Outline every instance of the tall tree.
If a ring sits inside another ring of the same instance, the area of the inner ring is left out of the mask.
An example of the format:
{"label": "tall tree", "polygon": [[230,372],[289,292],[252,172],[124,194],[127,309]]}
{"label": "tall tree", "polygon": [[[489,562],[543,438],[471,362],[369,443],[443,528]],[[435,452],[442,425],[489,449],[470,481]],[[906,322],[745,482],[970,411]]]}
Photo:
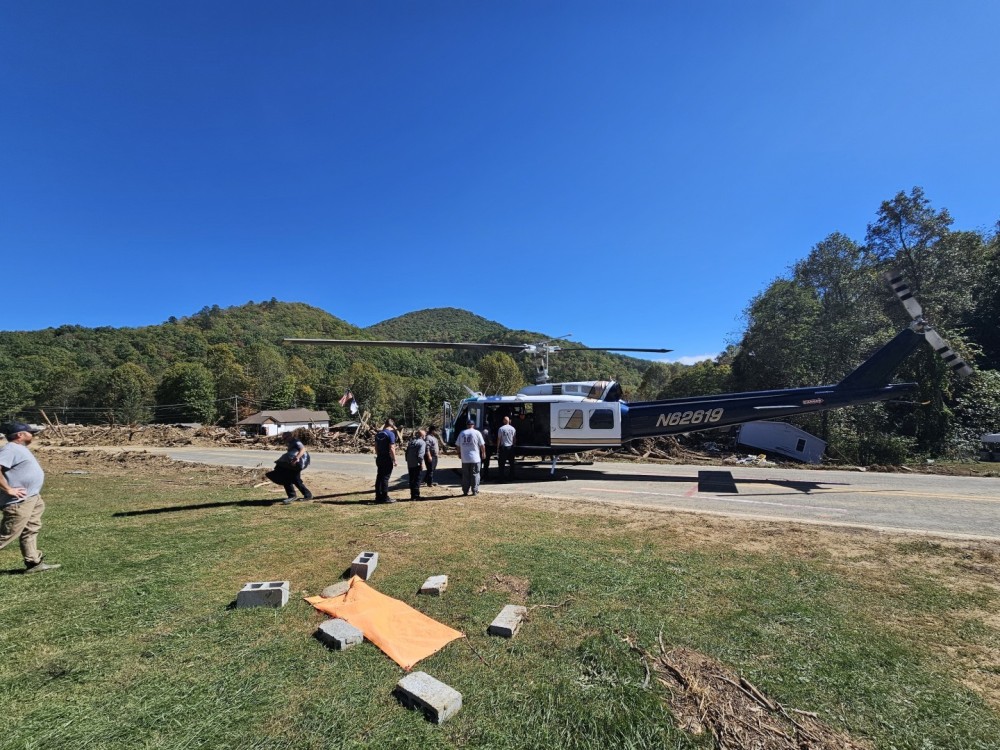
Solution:
{"label": "tall tree", "polygon": [[820,304],[813,290],[789,280],[778,279],[752,301],[746,312],[748,325],[732,367],[735,383],[740,390],[753,390],[802,386],[815,380],[816,364],[819,354],[816,350],[813,335],[820,317]]}
{"label": "tall tree", "polygon": [[479,382],[479,389],[486,394],[511,394],[520,389],[524,384],[522,373],[514,359],[508,354],[504,352],[495,352],[481,359],[478,366]]}
{"label": "tall tree", "polygon": [[203,364],[190,362],[173,364],[166,372],[157,389],[158,421],[198,421],[204,423],[211,423],[217,415],[215,382],[209,370]]}
{"label": "tall tree", "polygon": [[868,225],[866,239],[867,250],[879,264],[892,263],[905,273],[915,289],[920,290],[925,276],[929,250],[949,232],[953,221],[947,209],[935,211],[925,196],[922,187],[913,187],[909,195],[900,190],[892,200],[882,202],[875,222]]}
{"label": "tall tree", "polygon": [[368,362],[357,361],[352,364],[347,376],[349,386],[360,409],[370,411],[374,419],[379,419],[383,416],[386,403],[386,388],[382,378],[377,369]]}
{"label": "tall tree", "polygon": [[104,402],[116,422],[129,424],[150,422],[152,415],[152,407],[155,383],[152,377],[141,367],[134,363],[125,363],[113,369],[107,377]]}

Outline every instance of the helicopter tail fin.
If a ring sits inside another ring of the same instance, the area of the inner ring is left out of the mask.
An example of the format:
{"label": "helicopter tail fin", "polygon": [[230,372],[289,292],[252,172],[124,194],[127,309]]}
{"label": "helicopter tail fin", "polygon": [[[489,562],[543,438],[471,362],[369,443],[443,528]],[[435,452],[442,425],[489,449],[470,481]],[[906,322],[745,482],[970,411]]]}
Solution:
{"label": "helicopter tail fin", "polygon": [[904,329],[868,359],[849,374],[836,386],[838,390],[851,390],[863,388],[877,388],[887,385],[898,367],[919,345],[924,337],[909,327]]}

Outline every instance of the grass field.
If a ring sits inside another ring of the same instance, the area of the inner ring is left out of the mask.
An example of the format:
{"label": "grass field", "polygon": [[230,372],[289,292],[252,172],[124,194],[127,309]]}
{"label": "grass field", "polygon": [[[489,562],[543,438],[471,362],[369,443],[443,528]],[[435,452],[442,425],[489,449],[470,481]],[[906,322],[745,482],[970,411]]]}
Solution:
{"label": "grass field", "polygon": [[[282,507],[273,493],[222,469],[94,463],[84,455],[58,461],[42,456],[48,475],[42,548],[65,569],[36,576],[15,575],[21,561],[15,548],[0,552],[3,639],[0,648],[0,746],[7,748],[709,748],[712,740],[678,730],[655,682],[644,689],[644,666],[622,639],[627,636],[651,649],[658,639],[699,650],[735,669],[783,704],[810,712],[878,749],[1000,749],[1000,620],[996,617],[1000,550],[989,546],[631,510],[602,511],[524,497],[462,498],[381,506],[360,503],[362,488],[329,481],[318,489],[322,502]],[[323,618],[300,599],[336,581],[361,549],[381,553],[372,585],[469,635],[416,666],[461,691],[465,706],[453,720],[439,727],[402,708],[390,693],[403,672],[368,642],[344,653],[328,651],[311,636]],[[290,579],[294,598],[281,610],[227,608],[245,581]],[[535,607],[518,637],[509,641],[485,636],[486,626],[507,602]],[[415,595],[427,575],[449,574],[449,591],[439,599]]]}

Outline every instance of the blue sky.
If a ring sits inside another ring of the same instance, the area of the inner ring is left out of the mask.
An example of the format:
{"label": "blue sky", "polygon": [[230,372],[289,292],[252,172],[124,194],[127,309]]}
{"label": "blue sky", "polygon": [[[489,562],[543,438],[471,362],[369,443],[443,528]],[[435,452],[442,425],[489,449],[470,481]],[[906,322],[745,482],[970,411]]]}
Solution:
{"label": "blue sky", "polygon": [[0,243],[8,288],[35,301],[6,306],[0,326],[17,331],[64,324],[129,326],[153,324],[203,308],[270,299],[307,302],[361,327],[413,310],[446,305],[464,308],[510,327],[573,335],[585,345],[671,346],[679,357],[719,352],[741,329],[741,312],[752,297],[832,231],[861,240],[881,201],[919,184],[936,208],[947,207],[960,229],[988,229],[1000,218],[997,2],[462,2],[69,2],[0,0]]}

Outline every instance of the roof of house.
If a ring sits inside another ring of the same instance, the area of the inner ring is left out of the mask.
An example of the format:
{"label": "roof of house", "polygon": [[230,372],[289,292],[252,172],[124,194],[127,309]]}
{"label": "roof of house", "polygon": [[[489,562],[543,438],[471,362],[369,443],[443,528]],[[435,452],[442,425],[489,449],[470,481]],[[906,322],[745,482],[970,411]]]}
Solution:
{"label": "roof of house", "polygon": [[270,422],[278,424],[297,423],[308,423],[329,422],[329,414],[325,411],[315,411],[302,408],[298,409],[263,411],[248,417],[238,422],[239,425],[258,425]]}

